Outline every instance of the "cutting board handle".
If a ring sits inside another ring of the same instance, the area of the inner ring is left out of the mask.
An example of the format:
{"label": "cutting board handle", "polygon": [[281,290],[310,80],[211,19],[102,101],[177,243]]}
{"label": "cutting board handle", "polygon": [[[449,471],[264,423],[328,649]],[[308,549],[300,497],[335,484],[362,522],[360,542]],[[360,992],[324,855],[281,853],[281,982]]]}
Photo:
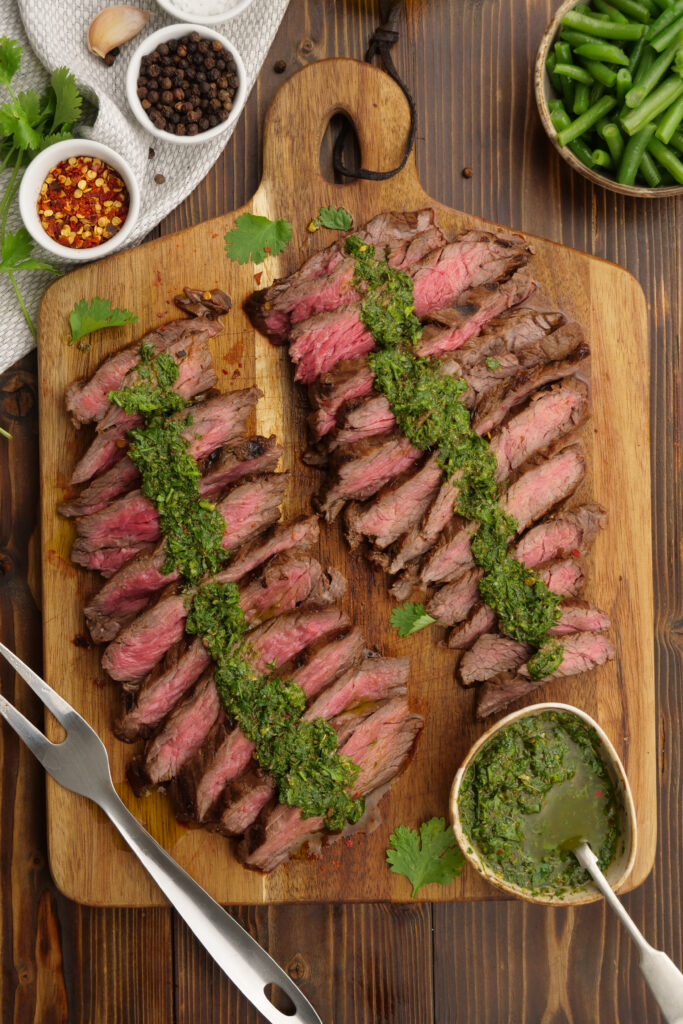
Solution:
{"label": "cutting board handle", "polygon": [[[390,170],[403,160],[410,124],[410,114],[407,102],[400,89],[387,74],[368,64],[355,60],[334,58],[313,63],[300,70],[281,86],[267,112],[264,131],[263,183],[277,182],[281,189],[285,175],[293,189],[300,190],[302,184],[323,180],[320,168],[320,153],[322,141],[331,117],[340,112],[346,114],[352,122],[359,140],[362,166],[374,170]],[[414,156],[411,152],[405,167],[391,181],[395,183],[403,177],[412,182],[416,180]]]}

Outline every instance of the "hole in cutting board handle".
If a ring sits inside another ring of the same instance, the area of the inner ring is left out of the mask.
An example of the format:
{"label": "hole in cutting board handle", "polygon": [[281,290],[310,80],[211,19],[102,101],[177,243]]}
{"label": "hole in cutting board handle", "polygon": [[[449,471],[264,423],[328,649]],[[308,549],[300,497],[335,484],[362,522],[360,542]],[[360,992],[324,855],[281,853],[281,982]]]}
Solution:
{"label": "hole in cutting board handle", "polygon": [[296,1006],[284,990],[275,983],[270,983],[265,986],[264,991],[265,995],[278,1011],[286,1016],[294,1016],[297,1012]]}
{"label": "hole in cutting board handle", "polygon": [[342,153],[342,159],[346,168],[357,170],[361,164],[360,156],[361,152],[358,136],[352,119],[343,112],[338,112],[331,117],[322,139],[320,150],[320,173],[325,180],[333,184],[343,184],[350,181],[335,171],[333,161],[333,150],[337,140],[342,132],[346,132],[347,136]]}

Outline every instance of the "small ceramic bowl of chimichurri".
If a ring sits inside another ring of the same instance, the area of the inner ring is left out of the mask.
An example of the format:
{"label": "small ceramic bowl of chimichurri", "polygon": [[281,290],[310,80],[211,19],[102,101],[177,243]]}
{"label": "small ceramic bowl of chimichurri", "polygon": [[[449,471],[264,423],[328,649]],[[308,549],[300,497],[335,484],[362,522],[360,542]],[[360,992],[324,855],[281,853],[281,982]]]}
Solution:
{"label": "small ceramic bowl of chimichurri", "polygon": [[523,709],[505,717],[474,744],[455,777],[450,798],[451,817],[455,835],[468,861],[487,881],[507,892],[534,902],[555,905],[588,903],[600,898],[597,890],[570,850],[583,838],[590,844],[611,886],[618,890],[632,869],[636,848],[636,817],[629,783],[615,748],[599,725],[583,710],[559,703],[545,703]]}

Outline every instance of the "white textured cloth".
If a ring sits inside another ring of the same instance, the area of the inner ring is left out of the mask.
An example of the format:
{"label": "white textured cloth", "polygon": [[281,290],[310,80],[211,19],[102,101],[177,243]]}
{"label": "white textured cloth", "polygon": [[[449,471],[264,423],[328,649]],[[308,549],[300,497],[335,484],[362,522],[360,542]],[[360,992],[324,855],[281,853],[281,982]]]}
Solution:
{"label": "white textured cloth", "polygon": [[[161,140],[144,131],[129,111],[125,94],[125,77],[129,54],[146,35],[174,21],[152,0],[139,4],[153,13],[142,33],[125,45],[111,68],[87,49],[87,29],[93,17],[107,4],[106,0],[0,0],[0,35],[17,39],[25,47],[19,72],[13,82],[16,90],[30,88],[43,89],[48,81],[48,72],[65,65],[74,73],[82,93],[99,107],[94,125],[81,133],[108,145],[120,152],[133,168],[141,187],[141,213],[129,244],[136,244],[198,185],[221,154],[232,132],[232,128],[214,140],[191,146],[176,145]],[[240,53],[246,66],[248,92],[252,87],[290,0],[255,0],[244,13],[214,28],[226,36]],[[0,373],[33,348],[35,343],[6,274],[0,274],[0,314],[3,328],[0,337]],[[54,275],[35,271],[17,273],[16,277],[30,313],[35,318],[42,292]],[[21,224],[15,200],[7,225],[15,231]],[[154,183],[154,174],[164,174],[164,184]],[[7,100],[6,90],[0,85],[0,103]],[[8,173],[0,177],[0,189],[7,185]],[[149,159],[149,148],[154,148],[155,158]],[[49,253],[47,259],[55,265],[55,258]],[[64,263],[63,270],[74,264]]]}

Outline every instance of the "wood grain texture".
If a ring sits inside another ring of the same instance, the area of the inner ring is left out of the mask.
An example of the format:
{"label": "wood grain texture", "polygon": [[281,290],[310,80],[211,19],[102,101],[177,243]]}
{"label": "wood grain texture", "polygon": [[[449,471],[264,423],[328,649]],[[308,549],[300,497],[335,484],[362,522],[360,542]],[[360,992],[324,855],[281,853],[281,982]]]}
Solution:
{"label": "wood grain texture", "polygon": [[[410,4],[393,57],[416,94],[419,113],[416,159],[425,191],[453,207],[527,230],[608,258],[628,268],[643,285],[649,304],[655,621],[655,673],[659,735],[658,850],[654,873],[623,901],[648,938],[683,963],[681,798],[682,617],[681,361],[683,266],[680,257],[682,201],[633,202],[596,188],[570,173],[545,141],[533,103],[530,72],[536,45],[554,8],[553,0],[428,0]],[[612,1024],[616,1021],[653,1024],[661,1018],[639,974],[630,943],[602,905],[552,912],[514,901],[392,907],[389,928],[386,906],[307,906],[305,935],[300,931],[301,907],[288,905],[244,912],[243,920],[260,913],[265,926],[254,932],[280,962],[298,972],[306,953],[302,983],[326,1024],[428,1024]],[[56,896],[70,1021],[165,1024],[182,1020],[225,1024],[226,980],[210,972],[197,973],[204,955],[195,943],[163,942],[166,911],[111,911],[82,907]],[[293,0],[230,145],[200,187],[154,234],[164,234],[241,205],[255,192],[260,176],[260,134],[265,108],[283,77],[274,72],[275,60],[287,61],[285,77],[312,59],[334,55],[361,57],[379,14],[379,0]],[[40,891],[51,884],[45,870],[43,775],[26,755],[23,759],[3,729],[0,835],[3,880],[12,871],[11,906],[8,887],[2,888],[0,1013],[3,1024],[31,1021],[36,991],[33,923],[37,920]],[[38,565],[37,547],[30,561],[28,539],[37,515],[37,444],[17,444],[13,441],[0,455],[0,522],[2,637],[39,671],[40,625],[27,581]],[[255,1020],[244,1000],[234,999],[235,1020]],[[360,951],[372,950],[371,979],[363,978]],[[0,425],[18,431],[2,402]],[[9,534],[16,571],[5,572]],[[145,972],[164,979],[154,995]],[[13,680],[4,675],[2,692],[14,697]],[[33,377],[35,364],[29,358],[19,368]],[[117,992],[111,978],[125,977],[125,988]],[[403,911],[422,923],[404,926]],[[461,177],[465,165],[474,168],[473,178]]]}
{"label": "wood grain texture", "polygon": [[[96,686],[100,652],[63,641],[82,632],[82,607],[102,583],[68,562],[75,528],[55,515],[73,462],[90,442],[93,428],[76,431],[64,415],[63,397],[67,382],[92,372],[104,356],[175,314],[171,299],[186,284],[227,289],[235,304],[223,331],[210,345],[224,390],[255,383],[265,392],[255,414],[257,433],[275,435],[286,444],[283,467],[290,475],[283,516],[307,514],[319,478],[299,464],[306,441],[304,392],[294,386],[285,348],[276,348],[253,330],[241,306],[254,287],[254,266],[226,266],[223,237],[240,210],[73,271],[49,287],[40,307],[39,326],[44,632],[46,677],[106,738],[115,786],[156,838],[217,900],[247,903],[330,900],[406,899],[406,880],[387,870],[384,856],[390,832],[400,823],[414,826],[444,809],[455,768],[485,725],[473,722],[473,695],[453,685],[455,656],[440,645],[444,630],[432,629],[401,642],[388,624],[392,605],[384,576],[367,568],[359,554],[347,552],[340,523],[323,531],[326,560],[343,571],[350,583],[345,605],[370,644],[391,655],[411,654],[410,698],[426,720],[415,756],[382,802],[382,825],[348,849],[330,847],[319,860],[297,859],[264,877],[241,868],[223,838],[177,825],[167,801],[155,796],[133,801],[124,776],[132,749],[111,737],[108,727],[120,700],[116,685]],[[641,882],[653,863],[656,834],[651,562],[649,486],[649,454],[647,390],[630,387],[648,353],[644,298],[638,283],[620,267],[529,235],[534,254],[529,266],[550,308],[559,308],[584,325],[592,351],[592,419],[581,432],[589,468],[576,500],[597,500],[610,511],[610,523],[590,559],[587,596],[611,615],[617,659],[599,670],[536,690],[529,700],[559,699],[587,710],[606,730],[624,758],[642,828],[637,861],[627,888]],[[408,127],[408,107],[399,89],[385,74],[363,63],[337,59],[313,63],[281,86],[268,111],[264,134],[263,178],[248,210],[292,222],[293,240],[279,258],[265,261],[260,285],[288,273],[331,239],[325,231],[310,235],[306,225],[321,205],[346,205],[359,224],[386,209],[410,210],[433,204],[417,180],[413,160],[390,181],[334,185],[320,174],[320,149],[330,117],[342,111],[355,125],[363,166],[385,169],[400,163]],[[50,864],[58,887],[70,897],[92,904],[150,905],[162,898],[110,826],[90,804],[47,781]],[[69,311],[83,295],[106,295],[116,305],[135,306],[140,322],[122,332],[100,331],[87,354],[63,346]],[[491,898],[493,891],[469,870],[451,886],[424,887],[420,899]],[[496,226],[438,204],[437,220],[451,238],[461,229]],[[388,136],[381,128],[389,122],[396,129]]]}

